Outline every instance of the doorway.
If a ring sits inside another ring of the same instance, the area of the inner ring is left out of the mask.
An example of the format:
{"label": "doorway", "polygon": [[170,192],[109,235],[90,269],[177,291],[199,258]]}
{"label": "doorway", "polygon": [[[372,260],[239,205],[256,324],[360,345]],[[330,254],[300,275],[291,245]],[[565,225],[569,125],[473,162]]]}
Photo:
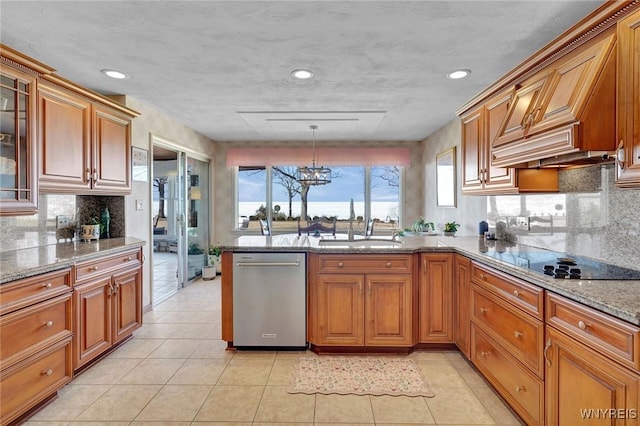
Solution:
{"label": "doorway", "polygon": [[209,160],[192,157],[173,144],[154,137],[152,141],[153,163],[152,172],[153,192],[152,225],[153,243],[152,304],[157,304],[174,294],[181,288],[200,278],[206,262],[209,237]]}

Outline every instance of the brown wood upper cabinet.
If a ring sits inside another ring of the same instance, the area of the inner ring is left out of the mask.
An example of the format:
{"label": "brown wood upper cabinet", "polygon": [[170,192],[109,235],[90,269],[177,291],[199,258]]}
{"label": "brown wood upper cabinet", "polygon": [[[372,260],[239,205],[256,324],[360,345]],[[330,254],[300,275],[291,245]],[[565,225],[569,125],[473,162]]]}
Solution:
{"label": "brown wood upper cabinet", "polygon": [[35,213],[37,209],[38,192],[36,166],[37,151],[36,146],[36,104],[37,78],[40,72],[48,71],[42,65],[2,45],[0,51],[0,120],[2,124],[0,135],[0,216],[11,215],[26,215]]}
{"label": "brown wood upper cabinet", "polygon": [[39,146],[41,154],[39,165],[39,177],[40,189],[45,192],[92,193],[98,191],[111,194],[130,193],[131,165],[130,157],[131,145],[130,130],[131,116],[102,104],[92,101],[63,88],[50,85],[41,85],[38,94],[39,132]]}
{"label": "brown wood upper cabinet", "polygon": [[481,105],[462,116],[462,175],[463,183],[462,188],[463,194],[494,194],[498,193],[513,194],[525,192],[558,192],[557,171],[549,169],[538,170],[532,169],[520,169],[497,167],[492,163],[491,152],[492,145],[509,110],[514,96],[511,89],[500,93]]}
{"label": "brown wood upper cabinet", "polygon": [[617,105],[618,111],[618,139],[619,157],[617,163],[617,168],[616,184],[621,187],[640,187],[640,80],[638,76],[640,72],[640,10],[636,12],[618,23],[618,101]]}
{"label": "brown wood upper cabinet", "polygon": [[516,166],[524,163],[579,151],[613,151],[615,147],[616,57],[614,49],[616,45],[616,34],[612,29],[559,58],[536,74],[515,85],[512,102],[496,138],[492,143],[492,165],[497,166]]}

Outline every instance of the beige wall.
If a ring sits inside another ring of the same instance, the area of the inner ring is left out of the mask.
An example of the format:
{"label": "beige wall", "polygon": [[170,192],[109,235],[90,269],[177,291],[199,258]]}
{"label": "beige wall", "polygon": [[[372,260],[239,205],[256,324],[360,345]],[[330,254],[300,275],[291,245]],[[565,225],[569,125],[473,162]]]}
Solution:
{"label": "beige wall", "polygon": [[[231,241],[235,236],[233,230],[237,222],[234,212],[235,192],[234,169],[226,166],[226,152],[229,147],[238,147],[265,146],[265,142],[216,142],[217,151],[214,180],[214,193],[215,240],[222,242]],[[362,142],[346,141],[344,142],[321,142],[322,147],[338,146],[343,147],[380,147],[384,146],[407,147],[411,149],[411,166],[406,168],[404,180],[404,203],[402,207],[402,220],[404,224],[411,223],[422,214],[423,184],[422,150],[419,142],[395,142],[391,144],[378,142]],[[309,146],[309,142],[269,142],[267,146],[276,147],[294,147]]]}
{"label": "beige wall", "polygon": [[[486,219],[486,196],[462,196],[461,189],[462,185],[461,178],[461,128],[460,121],[456,118],[425,139],[422,143],[423,150],[422,157],[424,161],[424,204],[422,209],[427,220],[436,223],[436,230],[442,230],[443,224],[454,220],[461,225],[457,235],[476,235],[479,221]],[[436,195],[436,154],[456,146],[456,196],[457,204],[455,208],[445,208],[437,206]]]}
{"label": "beige wall", "polygon": [[[149,164],[151,164],[151,135],[157,136],[181,147],[186,151],[192,151],[213,158],[215,151],[214,142],[181,123],[157,111],[134,98],[126,97],[124,102],[126,106],[139,112],[142,114],[133,120],[132,129],[132,145],[147,150],[149,154]],[[152,213],[150,209],[152,205],[151,194],[151,182],[133,181],[131,194],[125,197],[125,203],[126,219],[125,224],[127,236],[134,237],[148,241],[143,250],[146,260],[143,266],[143,306],[148,307],[151,303],[152,257],[152,240],[151,219]],[[142,200],[143,210],[136,210],[136,200]]]}

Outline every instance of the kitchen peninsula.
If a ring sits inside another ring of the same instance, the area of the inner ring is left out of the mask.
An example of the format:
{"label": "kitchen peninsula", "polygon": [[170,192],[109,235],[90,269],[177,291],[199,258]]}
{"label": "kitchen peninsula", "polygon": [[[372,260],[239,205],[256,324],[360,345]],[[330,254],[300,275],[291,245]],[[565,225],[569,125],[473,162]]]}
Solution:
{"label": "kitchen peninsula", "polygon": [[[529,424],[561,424],[562,420],[579,421],[580,395],[595,395],[594,405],[634,411],[639,404],[640,383],[640,280],[560,279],[545,274],[546,269],[530,269],[528,261],[542,252],[556,256],[554,252],[502,241],[489,241],[475,237],[401,237],[399,241],[375,246],[346,241],[342,244],[320,245],[320,238],[292,235],[278,235],[269,237],[245,236],[223,245],[222,304],[222,338],[233,348],[233,254],[247,252],[305,252],[307,257],[307,339],[312,350],[321,353],[407,353],[415,349],[439,348],[456,345],[522,418]],[[583,384],[578,394],[559,391],[577,381]]]}

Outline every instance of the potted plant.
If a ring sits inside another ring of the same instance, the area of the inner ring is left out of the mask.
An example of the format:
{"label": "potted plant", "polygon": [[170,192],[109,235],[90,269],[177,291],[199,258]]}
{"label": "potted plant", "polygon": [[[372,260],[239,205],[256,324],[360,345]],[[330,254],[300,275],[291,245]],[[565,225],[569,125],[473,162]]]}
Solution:
{"label": "potted plant", "polygon": [[222,250],[219,246],[215,245],[210,245],[208,251],[208,265],[211,266],[215,266],[217,271],[220,272],[221,264],[221,258]]}
{"label": "potted plant", "polygon": [[427,222],[424,217],[421,217],[413,223],[412,227],[412,231],[417,234],[422,235],[429,235],[435,231],[435,226],[433,222]]}
{"label": "potted plant", "polygon": [[457,230],[460,225],[454,221],[452,222],[448,222],[444,224],[444,235],[447,236],[454,236]]}
{"label": "potted plant", "polygon": [[87,221],[88,223],[81,226],[82,233],[80,238],[85,241],[94,240],[98,240],[100,237],[100,222],[96,216],[90,216]]}

